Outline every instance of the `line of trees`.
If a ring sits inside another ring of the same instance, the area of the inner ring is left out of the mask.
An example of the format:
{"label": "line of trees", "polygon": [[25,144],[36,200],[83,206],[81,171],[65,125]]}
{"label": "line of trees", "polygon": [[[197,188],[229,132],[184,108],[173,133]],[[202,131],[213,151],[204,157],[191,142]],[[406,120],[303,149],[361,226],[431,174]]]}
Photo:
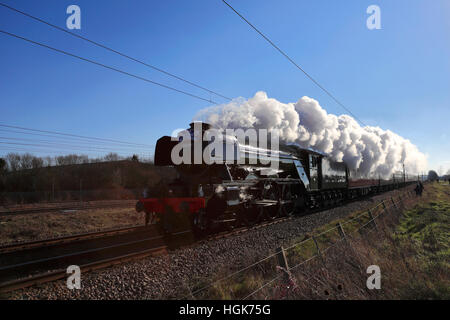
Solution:
{"label": "line of trees", "polygon": [[141,193],[144,188],[151,187],[163,179],[175,179],[174,169],[168,168],[155,167],[150,159],[139,159],[137,155],[126,158],[121,157],[113,152],[103,157],[92,159],[84,155],[73,154],[64,156],[53,157],[37,157],[28,153],[24,154],[10,153],[0,161],[0,205],[5,204],[75,200],[128,199],[134,199]]}
{"label": "line of trees", "polygon": [[45,167],[71,165],[86,164],[90,163],[107,162],[126,160],[130,160],[138,162],[149,163],[153,162],[149,159],[141,159],[135,154],[129,157],[122,157],[115,153],[111,152],[103,157],[94,158],[90,158],[86,155],[71,154],[52,157],[48,156],[42,157],[35,156],[29,153],[20,154],[18,153],[8,153],[4,158],[0,158],[0,173],[10,172],[14,172],[22,170],[37,169]]}

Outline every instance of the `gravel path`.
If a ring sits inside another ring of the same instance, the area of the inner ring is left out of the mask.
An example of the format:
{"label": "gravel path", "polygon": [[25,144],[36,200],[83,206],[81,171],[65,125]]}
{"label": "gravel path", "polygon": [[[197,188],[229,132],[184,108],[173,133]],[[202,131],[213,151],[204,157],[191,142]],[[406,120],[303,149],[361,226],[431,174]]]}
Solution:
{"label": "gravel path", "polygon": [[9,299],[161,299],[182,298],[188,292],[186,288],[198,279],[214,279],[219,274],[227,274],[249,264],[274,252],[277,247],[288,244],[293,238],[298,238],[320,226],[339,218],[343,218],[353,212],[372,207],[384,199],[400,192],[392,191],[377,196],[348,204],[344,206],[309,215],[261,228],[248,231],[244,233],[226,238],[214,240],[171,252],[167,255],[156,257],[150,257],[82,275],[81,280],[82,288],[78,290],[68,290],[65,281],[59,281],[17,291],[5,297]]}

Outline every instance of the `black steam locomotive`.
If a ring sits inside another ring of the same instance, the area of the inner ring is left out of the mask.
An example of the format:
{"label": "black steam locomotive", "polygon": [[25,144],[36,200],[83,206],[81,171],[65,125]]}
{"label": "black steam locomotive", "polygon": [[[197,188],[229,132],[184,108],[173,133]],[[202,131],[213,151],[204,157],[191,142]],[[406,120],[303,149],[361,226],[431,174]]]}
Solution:
{"label": "black steam locomotive", "polygon": [[[175,166],[178,176],[175,181],[159,186],[159,194],[150,198],[141,198],[136,207],[137,211],[144,211],[151,216],[153,222],[162,224],[165,229],[174,230],[170,227],[175,221],[169,217],[182,217],[191,224],[195,234],[204,234],[224,227],[231,228],[243,225],[248,225],[308,211],[312,209],[336,206],[347,200],[400,187],[412,182],[405,175],[388,180],[374,179],[352,179],[352,174],[343,162],[334,162],[322,153],[292,145],[283,145],[278,150],[257,147],[240,142],[234,136],[226,136],[223,140],[223,148],[222,161],[209,161],[205,158],[194,160],[194,149],[198,147],[202,153],[211,143],[201,138],[209,130],[215,130],[205,123],[192,123],[184,133],[191,138],[188,148],[176,153],[192,161],[178,163],[173,160],[174,149],[184,140],[166,136],[159,139],[156,146],[155,166]],[[190,155],[182,153],[187,151],[193,151]],[[227,151],[231,156],[225,157]],[[210,155],[215,152],[205,154]]]}

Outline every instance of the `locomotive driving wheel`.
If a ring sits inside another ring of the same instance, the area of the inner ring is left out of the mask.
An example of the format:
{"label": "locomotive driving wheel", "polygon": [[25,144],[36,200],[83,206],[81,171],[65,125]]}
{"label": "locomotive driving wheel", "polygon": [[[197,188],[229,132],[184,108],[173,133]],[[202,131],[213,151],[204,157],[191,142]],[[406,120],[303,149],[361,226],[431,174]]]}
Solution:
{"label": "locomotive driving wheel", "polygon": [[252,205],[251,202],[244,202],[241,206],[239,210],[238,215],[239,224],[243,225],[247,227],[251,227],[258,222],[259,218],[259,213],[257,209],[257,207]]}
{"label": "locomotive driving wheel", "polygon": [[280,201],[278,205],[278,214],[279,216],[283,216],[290,217],[294,215],[295,211],[295,205],[294,201],[290,200],[280,200]]}
{"label": "locomotive driving wheel", "polygon": [[279,215],[282,216],[290,217],[295,214],[297,196],[292,191],[292,186],[290,185],[286,185],[283,187],[282,198],[279,204],[279,211],[280,211]]}
{"label": "locomotive driving wheel", "polygon": [[200,209],[198,213],[194,214],[192,223],[193,227],[193,231],[196,236],[201,237],[207,235],[207,234],[209,230],[209,222],[206,211],[202,208],[203,209]]}

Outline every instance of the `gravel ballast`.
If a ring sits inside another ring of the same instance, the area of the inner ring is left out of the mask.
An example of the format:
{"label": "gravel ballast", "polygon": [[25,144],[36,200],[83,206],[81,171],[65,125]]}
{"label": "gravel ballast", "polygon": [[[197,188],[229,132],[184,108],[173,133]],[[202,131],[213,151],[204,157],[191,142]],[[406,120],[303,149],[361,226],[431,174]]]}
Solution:
{"label": "gravel ballast", "polygon": [[243,233],[220,239],[202,242],[193,246],[172,251],[167,255],[145,258],[105,269],[87,273],[81,275],[81,290],[68,290],[65,280],[58,281],[16,291],[9,294],[4,298],[11,299],[175,299],[185,297],[189,287],[201,278],[203,282],[213,280],[220,274],[227,274],[275,252],[276,248],[289,243],[293,239],[297,239],[319,227],[336,219],[343,218],[354,212],[361,211],[374,206],[382,200],[390,197],[403,191],[396,190],[347,204],[343,206],[296,218],[271,225],[247,231]]}

